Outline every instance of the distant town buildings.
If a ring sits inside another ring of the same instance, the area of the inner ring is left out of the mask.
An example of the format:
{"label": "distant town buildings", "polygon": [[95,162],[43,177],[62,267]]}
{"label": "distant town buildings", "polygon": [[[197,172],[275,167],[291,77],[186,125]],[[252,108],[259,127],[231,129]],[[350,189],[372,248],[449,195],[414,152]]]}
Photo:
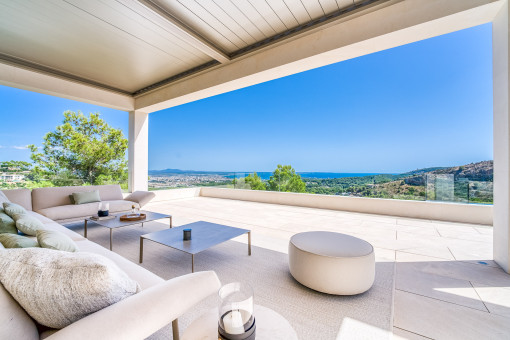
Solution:
{"label": "distant town buildings", "polygon": [[5,173],[0,173],[0,181],[2,181],[10,183],[19,182],[23,182],[25,178],[25,174],[21,173],[3,172]]}
{"label": "distant town buildings", "polygon": [[203,175],[175,174],[176,175],[154,176],[150,176],[149,181],[149,187],[156,189],[169,188],[176,188],[189,187],[209,185],[218,185],[231,183],[233,179],[230,179],[224,176],[211,174]]}

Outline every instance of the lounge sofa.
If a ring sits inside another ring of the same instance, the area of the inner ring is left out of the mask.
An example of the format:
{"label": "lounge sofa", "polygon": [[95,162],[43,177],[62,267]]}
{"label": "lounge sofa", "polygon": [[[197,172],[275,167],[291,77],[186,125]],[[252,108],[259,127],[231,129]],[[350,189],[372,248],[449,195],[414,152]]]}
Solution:
{"label": "lounge sofa", "polygon": [[[11,202],[24,206],[29,214],[39,219],[48,229],[61,231],[73,239],[81,251],[98,254],[110,259],[130,277],[138,282],[142,291],[115,304],[94,313],[60,330],[42,328],[33,320],[0,284],[0,339],[52,340],[69,339],[77,340],[94,339],[144,339],[172,322],[174,328],[174,339],[178,339],[177,318],[203,299],[217,292],[220,286],[219,280],[214,272],[198,272],[166,281],[151,272],[113,252],[106,249],[86,239],[41,213],[45,213],[59,220],[65,220],[89,212],[82,210],[71,215],[63,207],[74,209],[64,197],[69,192],[68,188],[54,188],[59,190],[50,190],[51,197],[44,199],[44,190],[36,189],[32,191],[25,189],[8,190],[2,191]],[[101,188],[101,198],[121,201],[111,188]],[[61,218],[56,212],[62,212],[66,218]],[[122,201],[116,207],[126,207]],[[31,207],[36,207],[39,212],[33,211]],[[52,206],[60,209],[51,210]],[[129,200],[125,204],[133,204]],[[83,188],[91,190],[89,186]]]}
{"label": "lounge sofa", "polygon": [[29,189],[21,189],[9,190],[6,195],[18,200],[23,207],[27,209],[32,210],[59,223],[65,223],[80,220],[97,213],[98,203],[89,203],[76,205],[72,203],[70,197],[73,193],[98,190],[102,202],[109,203],[109,209],[111,213],[117,213],[130,211],[133,205],[141,208],[146,204],[156,195],[152,192],[140,191],[135,192],[124,198],[121,189],[119,185],[100,185],[98,186],[80,186],[58,187],[37,188],[30,191]]}

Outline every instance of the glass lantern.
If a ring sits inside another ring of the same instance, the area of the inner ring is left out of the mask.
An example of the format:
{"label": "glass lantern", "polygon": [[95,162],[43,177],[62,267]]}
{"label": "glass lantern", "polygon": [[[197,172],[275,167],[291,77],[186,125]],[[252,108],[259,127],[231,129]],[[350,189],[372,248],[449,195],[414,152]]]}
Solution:
{"label": "glass lantern", "polygon": [[219,309],[218,334],[218,338],[224,340],[255,340],[255,319],[253,313],[253,289],[247,284],[235,282],[224,285],[219,291],[220,303]]}

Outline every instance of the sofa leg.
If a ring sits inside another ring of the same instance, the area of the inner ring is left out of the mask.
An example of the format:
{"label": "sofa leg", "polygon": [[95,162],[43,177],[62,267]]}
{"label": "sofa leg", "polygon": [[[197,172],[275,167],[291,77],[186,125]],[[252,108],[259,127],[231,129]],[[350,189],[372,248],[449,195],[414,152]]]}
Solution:
{"label": "sofa leg", "polygon": [[179,340],[179,334],[178,319],[176,319],[172,321],[172,326],[173,340]]}

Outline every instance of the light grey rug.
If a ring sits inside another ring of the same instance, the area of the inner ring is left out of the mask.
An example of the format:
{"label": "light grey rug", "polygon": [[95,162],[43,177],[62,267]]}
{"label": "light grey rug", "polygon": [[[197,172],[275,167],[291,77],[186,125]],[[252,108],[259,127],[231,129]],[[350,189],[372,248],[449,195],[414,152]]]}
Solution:
{"label": "light grey rug", "polygon": [[[302,286],[291,277],[288,270],[288,255],[258,247],[252,247],[252,256],[247,256],[247,245],[236,241],[228,241],[195,256],[195,271],[206,270],[215,270],[223,284],[235,281],[247,282],[253,287],[255,295],[255,303],[272,309],[284,316],[295,329],[300,339],[376,339],[389,338],[392,330],[392,297],[394,274],[394,262],[377,262],[376,267],[376,277],[374,285],[368,292],[355,296],[334,296],[320,293]],[[165,279],[170,279],[191,272],[191,255],[148,241],[144,242],[144,262],[142,266]],[[143,228],[139,226],[125,227],[114,230],[113,248],[115,252],[138,264],[139,246],[139,236],[154,231],[165,229],[167,224],[151,222],[145,224]],[[178,319],[181,332],[196,318],[217,304],[217,299],[214,295]],[[109,247],[109,229],[91,223],[88,231],[89,239],[105,247]],[[172,339],[170,328],[166,327],[150,339]],[[82,235],[82,223],[66,225]]]}

